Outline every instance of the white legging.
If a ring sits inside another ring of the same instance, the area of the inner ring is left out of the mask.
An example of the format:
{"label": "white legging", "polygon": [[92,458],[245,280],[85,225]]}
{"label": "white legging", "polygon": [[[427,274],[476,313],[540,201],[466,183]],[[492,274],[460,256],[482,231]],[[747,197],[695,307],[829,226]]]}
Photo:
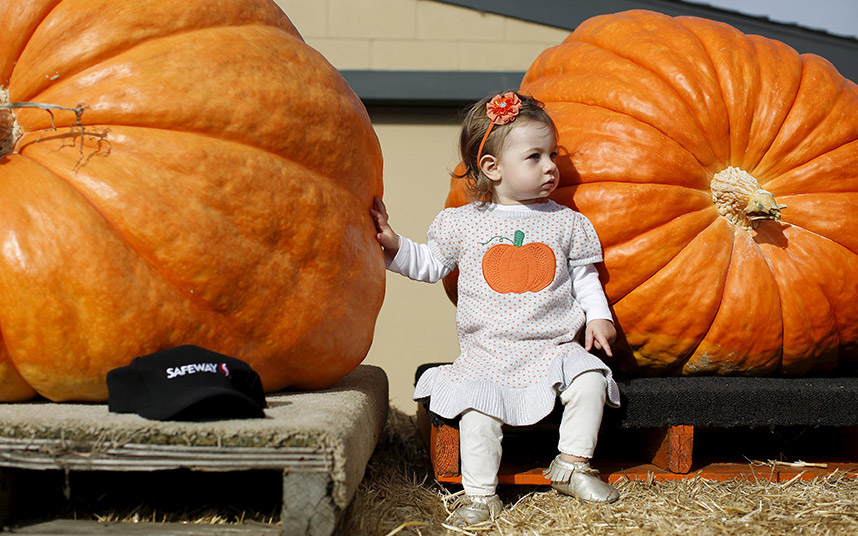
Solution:
{"label": "white legging", "polygon": [[[607,380],[601,371],[588,371],[577,376],[559,396],[564,407],[560,426],[558,450],[562,453],[591,459],[596,446],[607,390]],[[503,435],[501,420],[471,409],[462,413],[459,426],[462,484],[467,495],[487,496],[495,493],[498,480],[497,475],[501,460]]]}

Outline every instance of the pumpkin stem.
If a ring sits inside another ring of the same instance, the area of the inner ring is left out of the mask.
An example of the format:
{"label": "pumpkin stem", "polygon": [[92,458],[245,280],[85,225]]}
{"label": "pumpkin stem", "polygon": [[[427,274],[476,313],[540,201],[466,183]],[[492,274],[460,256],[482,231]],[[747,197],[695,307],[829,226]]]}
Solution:
{"label": "pumpkin stem", "polygon": [[16,144],[22,135],[22,130],[11,111],[11,107],[8,106],[8,90],[5,88],[0,88],[0,158],[13,152]]}
{"label": "pumpkin stem", "polygon": [[761,188],[757,180],[745,171],[735,167],[729,167],[714,175],[710,183],[713,202],[718,206],[719,214],[732,223],[747,230],[756,229],[762,220],[780,220],[781,212],[786,206],[777,202],[772,193]]}

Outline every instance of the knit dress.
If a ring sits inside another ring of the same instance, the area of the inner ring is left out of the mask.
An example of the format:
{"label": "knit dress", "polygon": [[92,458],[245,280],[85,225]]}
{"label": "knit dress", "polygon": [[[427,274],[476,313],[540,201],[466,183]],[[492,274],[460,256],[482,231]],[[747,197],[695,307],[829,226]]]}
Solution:
{"label": "knit dress", "polygon": [[[453,418],[470,408],[497,418],[509,425],[530,425],[552,412],[558,392],[563,390],[582,372],[594,370],[603,372],[608,380],[607,404],[619,407],[619,392],[610,370],[599,358],[587,352],[576,340],[576,335],[585,323],[584,311],[573,296],[571,268],[602,261],[601,246],[593,225],[583,215],[551,201],[514,210],[499,210],[493,204],[483,207],[473,204],[444,210],[435,218],[427,234],[428,251],[445,269],[430,279],[440,278],[455,268],[459,268],[456,324],[461,353],[453,364],[427,369],[420,378],[414,392],[414,400],[429,399],[429,409],[442,417]],[[390,269],[412,277],[402,265],[407,263],[398,256],[389,265]]]}

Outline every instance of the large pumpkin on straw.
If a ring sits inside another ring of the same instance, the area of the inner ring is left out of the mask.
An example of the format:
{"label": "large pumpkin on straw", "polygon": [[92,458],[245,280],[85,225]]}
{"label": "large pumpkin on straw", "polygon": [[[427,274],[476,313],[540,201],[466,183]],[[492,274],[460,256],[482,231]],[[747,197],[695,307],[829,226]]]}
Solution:
{"label": "large pumpkin on straw", "polygon": [[[649,374],[796,374],[830,370],[843,363],[855,363],[858,340],[858,89],[827,61],[815,55],[800,54],[778,41],[742,33],[727,25],[695,17],[670,17],[647,11],[632,11],[585,20],[563,43],[544,52],[527,71],[520,89],[545,102],[559,129],[561,182],[553,198],[582,212],[593,222],[603,243],[605,260],[601,276],[624,338],[625,359],[617,366]],[[460,181],[454,180],[449,206],[466,202]]]}
{"label": "large pumpkin on straw", "polygon": [[[308,46],[278,6],[267,0],[153,0],[126,2],[111,0],[0,0],[0,117],[0,400],[21,400],[38,393],[52,400],[106,400],[105,373],[141,355],[182,344],[195,344],[248,361],[261,376],[266,389],[327,387],[357,366],[370,346],[375,319],[383,298],[383,263],[367,211],[382,188],[380,149],[364,107],[334,68]],[[40,103],[44,109],[9,103]]]}

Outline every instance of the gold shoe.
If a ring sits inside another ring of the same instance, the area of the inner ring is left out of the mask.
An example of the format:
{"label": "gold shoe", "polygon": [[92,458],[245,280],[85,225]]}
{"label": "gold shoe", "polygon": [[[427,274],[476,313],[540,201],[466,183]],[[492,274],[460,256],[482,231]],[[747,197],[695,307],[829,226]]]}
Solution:
{"label": "gold shoe", "polygon": [[463,505],[458,508],[449,516],[448,521],[451,525],[460,528],[479,524],[490,520],[494,520],[500,513],[503,507],[502,502],[496,494],[489,496],[466,496]]}
{"label": "gold shoe", "polygon": [[597,470],[591,468],[588,462],[565,462],[558,455],[543,474],[551,480],[553,488],[563,494],[573,496],[587,502],[600,503],[610,503],[616,501],[619,497],[618,491],[612,486],[601,480]]}

